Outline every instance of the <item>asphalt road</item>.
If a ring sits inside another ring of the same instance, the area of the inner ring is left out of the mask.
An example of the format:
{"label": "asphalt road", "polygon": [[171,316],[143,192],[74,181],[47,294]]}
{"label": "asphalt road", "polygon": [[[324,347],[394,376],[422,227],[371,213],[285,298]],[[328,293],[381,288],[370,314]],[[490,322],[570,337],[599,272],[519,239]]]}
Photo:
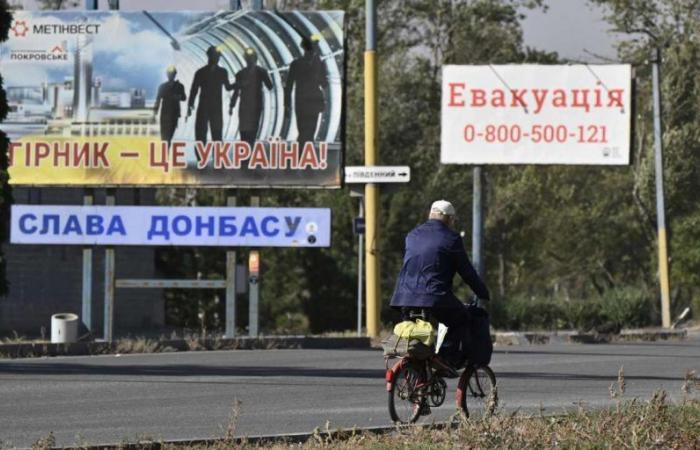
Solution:
{"label": "asphalt road", "polygon": [[[311,431],[316,427],[324,428],[328,420],[332,428],[341,427],[388,425],[383,357],[379,351],[339,350],[234,351],[6,360],[0,362],[0,438],[2,448],[27,446],[52,430],[59,446],[86,443],[115,443],[138,438],[177,439],[215,437],[224,435],[235,401],[241,401],[235,435],[253,435]],[[700,339],[676,342],[627,344],[623,345],[557,345],[497,347],[491,364],[498,377],[501,405],[508,410],[560,412],[582,401],[593,408],[610,404],[609,387],[623,364],[627,386],[626,397],[649,398],[655,389],[666,389],[672,398],[679,399],[685,370],[700,369]],[[444,419],[455,411],[452,381],[445,406],[433,411],[430,421]]]}

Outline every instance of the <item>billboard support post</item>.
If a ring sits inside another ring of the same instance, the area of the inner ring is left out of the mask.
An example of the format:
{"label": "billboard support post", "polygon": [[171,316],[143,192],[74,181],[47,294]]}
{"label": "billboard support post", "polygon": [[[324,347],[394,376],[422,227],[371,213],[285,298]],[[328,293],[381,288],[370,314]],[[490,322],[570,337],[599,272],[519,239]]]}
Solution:
{"label": "billboard support post", "polygon": [[[92,269],[93,253],[92,246],[84,246],[82,252],[83,259],[82,264],[82,309],[81,314],[83,323],[88,331],[92,332]],[[83,202],[84,205],[92,205],[94,202],[93,189],[89,188],[84,189]]]}
{"label": "billboard support post", "polygon": [[[358,232],[358,277],[357,284],[358,282],[357,291],[357,333],[358,337],[362,335],[362,315],[363,293],[363,268],[364,234]],[[359,196],[359,218],[364,218],[364,196]]]}
{"label": "billboard support post", "polygon": [[[114,299],[115,277],[115,251],[113,246],[106,246],[105,251],[104,308],[104,341],[111,342],[113,338]],[[105,205],[110,206],[116,205],[115,198],[115,194],[114,189],[108,188],[106,191]]]}
{"label": "billboard support post", "polygon": [[[236,250],[227,250],[226,255],[226,291],[225,295],[226,299],[225,309],[226,323],[226,330],[225,334],[227,338],[234,338],[236,334],[235,328],[236,318]],[[236,196],[230,191],[227,197],[227,207],[236,207]]]}
{"label": "billboard support post", "polygon": [[661,50],[657,47],[652,52],[653,106],[654,146],[655,159],[656,199],[657,215],[659,276],[661,296],[662,327],[667,328],[671,327],[670,304],[670,289],[667,240],[665,217],[665,206],[663,178],[662,136],[661,115],[660,82],[659,65],[661,61]]}
{"label": "billboard support post", "polygon": [[478,274],[483,278],[485,267],[483,255],[483,178],[481,165],[473,168],[473,213],[472,236],[472,255],[474,266]]}
{"label": "billboard support post", "polygon": [[[380,301],[379,268],[378,204],[379,200],[379,185],[375,183],[369,183],[365,185],[366,215],[366,318],[367,336],[374,337],[379,336],[381,306]],[[377,138],[376,133],[377,124],[376,113],[377,109],[376,92],[376,6],[375,0],[366,0],[366,50],[364,56],[364,77],[365,153],[365,166],[377,165],[378,160]]]}
{"label": "billboard support post", "polygon": [[[249,266],[249,294],[249,336],[254,337],[258,336],[259,324],[259,289],[260,279],[259,272],[254,274],[250,263]],[[255,259],[256,268],[259,268],[259,252],[255,250],[252,250],[249,255],[249,262]],[[251,196],[251,207],[256,208],[260,206],[260,198],[257,196]]]}

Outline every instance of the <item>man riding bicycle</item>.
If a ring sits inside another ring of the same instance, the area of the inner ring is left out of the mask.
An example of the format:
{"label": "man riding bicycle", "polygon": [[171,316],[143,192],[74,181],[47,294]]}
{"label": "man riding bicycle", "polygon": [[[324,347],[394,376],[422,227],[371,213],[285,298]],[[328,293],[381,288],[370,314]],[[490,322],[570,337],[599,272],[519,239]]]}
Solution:
{"label": "man riding bicycle", "polygon": [[472,317],[471,310],[454,295],[452,285],[453,276],[458,273],[474,292],[479,299],[489,300],[490,296],[487,288],[468,259],[461,236],[454,230],[455,222],[455,209],[449,201],[439,200],[432,204],[428,221],[413,229],[407,236],[405,242],[405,255],[390,306],[405,311],[412,308],[427,308],[436,320],[448,327],[448,332],[438,355],[454,369],[461,367],[465,361],[469,343],[469,327]]}

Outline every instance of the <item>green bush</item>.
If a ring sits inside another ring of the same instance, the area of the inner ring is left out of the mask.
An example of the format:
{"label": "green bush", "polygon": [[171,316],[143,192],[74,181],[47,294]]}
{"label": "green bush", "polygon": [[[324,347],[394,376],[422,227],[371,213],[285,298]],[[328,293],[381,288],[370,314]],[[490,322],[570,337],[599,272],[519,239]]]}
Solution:
{"label": "green bush", "polygon": [[597,298],[572,300],[565,303],[564,310],[566,317],[567,328],[585,331],[592,330],[606,322],[605,318],[602,311],[602,302]]}
{"label": "green bush", "polygon": [[512,299],[496,301],[492,313],[492,318],[493,326],[500,329],[517,330],[552,330],[564,327],[565,314],[562,303],[553,299],[532,297],[528,298],[524,297],[517,297]]}
{"label": "green bush", "polygon": [[658,322],[658,314],[653,293],[639,287],[622,287],[606,290],[601,297],[567,300],[558,298],[522,297],[495,300],[491,306],[492,323],[495,328],[511,330],[546,330],[573,329],[583,331],[617,332],[622,328],[635,328],[653,325]]}
{"label": "green bush", "polygon": [[649,292],[643,289],[635,287],[621,287],[623,288],[609,289],[603,295],[601,301],[601,311],[604,318],[611,323],[622,328],[635,328],[649,326],[654,324],[655,308],[655,297]]}

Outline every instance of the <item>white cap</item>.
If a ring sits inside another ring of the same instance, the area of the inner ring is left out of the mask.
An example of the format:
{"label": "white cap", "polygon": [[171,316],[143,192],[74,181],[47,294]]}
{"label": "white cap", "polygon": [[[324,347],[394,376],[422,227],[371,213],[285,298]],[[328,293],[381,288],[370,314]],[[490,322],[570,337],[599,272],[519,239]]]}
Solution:
{"label": "white cap", "polygon": [[455,209],[451,203],[445,200],[438,200],[433,202],[431,206],[431,213],[435,212],[443,215],[452,216],[456,215]]}

